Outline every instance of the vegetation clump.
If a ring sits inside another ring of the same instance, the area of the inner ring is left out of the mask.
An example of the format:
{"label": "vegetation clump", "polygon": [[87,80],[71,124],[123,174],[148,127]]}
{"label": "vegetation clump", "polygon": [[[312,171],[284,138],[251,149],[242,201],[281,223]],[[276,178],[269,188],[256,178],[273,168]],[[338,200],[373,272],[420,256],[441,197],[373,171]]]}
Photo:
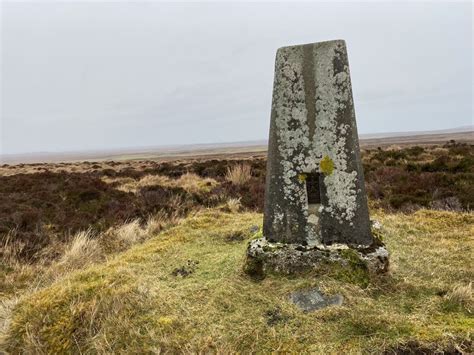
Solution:
{"label": "vegetation clump", "polygon": [[237,186],[241,186],[247,183],[251,178],[251,167],[247,164],[240,164],[238,165],[234,165],[233,167],[229,167],[227,170],[226,176],[226,180]]}

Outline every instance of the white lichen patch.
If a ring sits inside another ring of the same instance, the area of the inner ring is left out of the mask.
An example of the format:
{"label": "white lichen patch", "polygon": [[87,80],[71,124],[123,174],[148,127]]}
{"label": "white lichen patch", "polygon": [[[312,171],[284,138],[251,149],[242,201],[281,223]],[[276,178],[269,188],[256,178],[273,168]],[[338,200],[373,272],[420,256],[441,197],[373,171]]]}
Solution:
{"label": "white lichen patch", "polygon": [[[282,185],[279,187],[283,194],[283,199],[306,217],[308,216],[305,171],[312,171],[317,165],[307,153],[311,146],[307,109],[305,101],[305,91],[303,73],[303,47],[291,47],[282,49],[277,52],[275,86],[273,102],[273,109],[277,133],[277,143],[282,173],[281,178]],[[314,226],[305,226],[305,233],[308,240],[319,240],[318,229]],[[272,220],[279,224],[283,219],[279,212]],[[309,165],[313,166],[311,170],[306,169]],[[296,229],[295,222],[291,222]],[[285,211],[286,215],[290,211]],[[288,226],[286,226],[288,234]]]}
{"label": "white lichen patch", "polygon": [[277,54],[275,86],[278,89],[274,91],[273,109],[276,115],[275,120],[277,129],[278,141],[278,148],[281,159],[283,187],[282,187],[284,198],[290,202],[306,204],[306,194],[304,180],[296,179],[303,171],[301,167],[305,165],[306,156],[303,152],[308,148],[310,143],[309,136],[309,130],[307,120],[307,111],[305,103],[305,97],[303,75],[303,51],[301,47],[292,47],[279,50]]}
{"label": "white lichen patch", "polygon": [[382,230],[382,225],[380,221],[376,220],[372,220],[371,223],[372,221],[372,228],[379,231]]}
{"label": "white lichen patch", "polygon": [[336,262],[343,266],[347,265],[349,250],[351,257],[359,260],[366,266],[366,270],[372,274],[383,274],[388,271],[389,259],[389,254],[386,248],[383,246],[378,247],[375,251],[367,252],[363,249],[360,249],[344,244],[322,245],[308,245],[279,243],[271,242],[264,238],[252,240],[249,244],[247,251],[247,265],[252,265],[254,261],[258,261],[262,273],[273,272],[288,274],[298,273],[310,270],[318,270],[321,266],[325,265],[329,262]]}
{"label": "white lichen patch", "polygon": [[314,214],[310,214],[308,217],[308,223],[314,224],[314,225],[318,224],[319,220],[318,216]]}
{"label": "white lichen patch", "polygon": [[335,74],[333,61],[344,51],[340,42],[333,42],[314,46],[314,77],[316,82],[315,103],[316,118],[314,136],[310,137],[310,132],[305,97],[303,71],[303,46],[290,47],[279,50],[277,56],[275,87],[273,105],[278,141],[278,149],[281,161],[283,186],[281,186],[285,201],[306,207],[307,199],[304,179],[298,179],[301,173],[319,171],[321,158],[327,157],[334,163],[334,172],[324,177],[324,182],[327,194],[327,204],[320,210],[327,212],[340,221],[349,221],[354,217],[357,206],[356,201],[356,187],[357,171],[349,171],[347,163],[348,158],[345,147],[350,128],[348,124],[338,123],[337,117],[340,111],[352,104],[349,70],[347,66],[340,72]]}
{"label": "white lichen patch", "polygon": [[345,147],[350,126],[346,124],[338,124],[337,117],[339,110],[344,110],[347,105],[352,105],[351,91],[349,75],[349,69],[346,65],[341,73],[334,74],[334,58],[340,56],[343,49],[341,43],[337,42],[333,44],[325,43],[321,45],[329,47],[324,50],[315,46],[315,77],[318,84],[316,88],[316,126],[315,135],[312,140],[314,146],[312,150],[315,159],[327,155],[334,163],[334,172],[324,178],[328,200],[325,210],[341,222],[344,220],[349,221],[354,217],[357,208],[356,197],[356,187],[357,171],[350,171],[347,164],[348,158]]}

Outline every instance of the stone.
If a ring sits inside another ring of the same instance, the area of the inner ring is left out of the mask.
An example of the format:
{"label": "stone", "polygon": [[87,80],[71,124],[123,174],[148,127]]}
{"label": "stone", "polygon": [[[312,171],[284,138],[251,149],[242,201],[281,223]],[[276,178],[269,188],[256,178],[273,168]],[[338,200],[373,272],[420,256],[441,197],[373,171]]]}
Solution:
{"label": "stone", "polygon": [[312,246],[293,243],[285,243],[271,242],[264,238],[255,239],[250,242],[247,251],[246,272],[257,279],[261,279],[265,278],[267,274],[282,274],[287,275],[321,271],[325,272],[332,268],[342,269],[347,273],[361,273],[368,278],[373,275],[382,274],[388,272],[389,260],[389,254],[383,243],[379,242],[369,247],[353,248],[345,244],[335,244],[328,246],[322,244]]}
{"label": "stone", "polygon": [[327,271],[341,274],[346,279],[365,286],[372,275],[388,272],[389,254],[383,243],[379,224],[372,226],[369,216],[353,101],[349,68],[346,46],[343,40],[316,43],[279,48],[276,57],[266,179],[263,230],[263,237],[250,241],[247,251],[246,272],[256,279],[263,279],[269,273],[292,274],[314,271]]}
{"label": "stone", "polygon": [[253,225],[252,227],[251,225],[250,232],[250,233],[254,234],[258,232],[260,228],[259,227],[258,225]]}
{"label": "stone", "polygon": [[290,301],[296,305],[300,309],[305,312],[309,312],[317,310],[331,306],[338,306],[342,305],[343,301],[343,295],[327,296],[316,288],[313,289],[301,290],[290,294]]}
{"label": "stone", "polygon": [[356,247],[372,245],[374,241],[371,232],[355,116],[346,46],[343,40],[316,43],[279,48],[276,57],[267,168],[263,234],[270,242],[295,243],[303,245],[330,244],[342,243]]}

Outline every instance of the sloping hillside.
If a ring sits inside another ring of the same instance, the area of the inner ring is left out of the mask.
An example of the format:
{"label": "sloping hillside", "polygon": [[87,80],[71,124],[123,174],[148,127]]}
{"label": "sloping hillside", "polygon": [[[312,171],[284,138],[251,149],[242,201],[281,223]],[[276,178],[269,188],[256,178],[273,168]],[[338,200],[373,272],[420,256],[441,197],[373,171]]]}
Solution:
{"label": "sloping hillside", "polygon": [[[99,261],[84,270],[67,274],[48,287],[21,297],[6,325],[3,341],[4,350],[13,353],[103,353],[222,352],[317,351],[323,353],[396,352],[406,349],[425,351],[445,350],[455,352],[472,350],[473,308],[472,290],[469,283],[473,278],[472,262],[474,216],[469,213],[420,210],[412,214],[389,214],[379,211],[375,217],[382,223],[385,242],[391,252],[391,272],[387,277],[370,280],[369,284],[345,275],[308,275],[292,278],[271,276],[257,283],[242,272],[245,250],[248,240],[258,234],[256,226],[260,226],[262,215],[258,213],[231,213],[220,207],[194,213],[174,227],[157,234],[143,243],[106,261]],[[293,290],[317,286],[327,294],[343,294],[344,305],[305,314],[288,302],[288,294]]]}

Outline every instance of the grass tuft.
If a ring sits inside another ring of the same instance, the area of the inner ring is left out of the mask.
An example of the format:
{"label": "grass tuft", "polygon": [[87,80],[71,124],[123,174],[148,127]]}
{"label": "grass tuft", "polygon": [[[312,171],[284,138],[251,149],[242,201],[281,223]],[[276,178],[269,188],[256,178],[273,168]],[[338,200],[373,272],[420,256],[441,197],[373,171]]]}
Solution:
{"label": "grass tuft", "polygon": [[244,163],[242,164],[238,164],[228,168],[225,176],[226,180],[237,186],[242,186],[246,184],[251,178],[252,177],[250,165]]}
{"label": "grass tuft", "polygon": [[211,178],[203,178],[194,173],[187,172],[183,174],[177,179],[173,179],[163,175],[155,175],[149,174],[142,177],[138,180],[126,177],[124,178],[117,178],[103,177],[102,180],[107,183],[112,184],[117,184],[117,189],[126,192],[138,193],[142,189],[148,187],[159,186],[173,188],[179,187],[188,192],[194,194],[198,194],[209,193],[213,187],[217,186],[217,181]]}
{"label": "grass tuft", "polygon": [[145,238],[145,231],[141,228],[139,219],[136,219],[119,227],[114,231],[119,241],[128,245],[132,245],[137,243]]}
{"label": "grass tuft", "polygon": [[472,314],[474,310],[474,295],[472,287],[472,281],[467,284],[454,286],[452,290],[445,295],[445,308],[448,310],[464,309],[467,313]]}
{"label": "grass tuft", "polygon": [[227,200],[226,206],[229,211],[233,213],[237,213],[242,208],[241,199],[242,198],[231,198]]}
{"label": "grass tuft", "polygon": [[66,246],[64,253],[59,261],[59,265],[69,269],[77,269],[83,266],[98,260],[101,254],[99,243],[93,239],[91,229],[79,232],[74,235],[70,244]]}
{"label": "grass tuft", "polygon": [[19,241],[15,239],[14,234],[17,232],[14,230],[10,230],[4,237],[0,242],[0,255],[2,259],[2,263],[4,267],[12,267],[20,265],[20,256],[22,251],[25,245]]}

